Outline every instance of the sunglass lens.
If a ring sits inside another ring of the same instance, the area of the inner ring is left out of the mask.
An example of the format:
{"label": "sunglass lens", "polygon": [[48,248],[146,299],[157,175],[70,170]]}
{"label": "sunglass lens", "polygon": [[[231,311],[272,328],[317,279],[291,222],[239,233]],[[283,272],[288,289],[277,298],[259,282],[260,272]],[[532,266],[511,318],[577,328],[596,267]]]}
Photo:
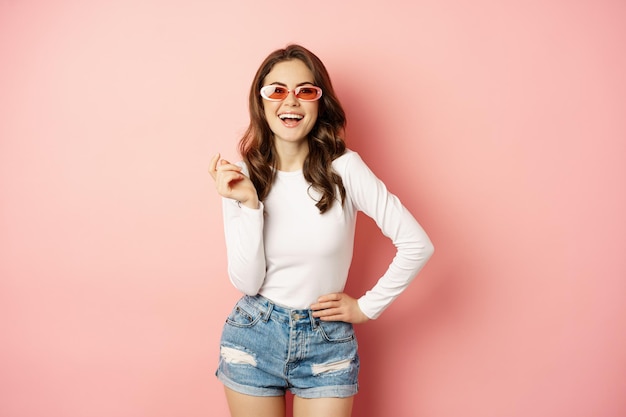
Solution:
{"label": "sunglass lens", "polygon": [[286,98],[288,94],[288,89],[284,87],[280,86],[273,85],[270,85],[263,87],[262,92],[265,97],[271,100],[282,100]]}
{"label": "sunglass lens", "polygon": [[318,98],[318,91],[316,88],[310,87],[299,87],[296,91],[296,95],[298,99],[305,100],[314,100]]}

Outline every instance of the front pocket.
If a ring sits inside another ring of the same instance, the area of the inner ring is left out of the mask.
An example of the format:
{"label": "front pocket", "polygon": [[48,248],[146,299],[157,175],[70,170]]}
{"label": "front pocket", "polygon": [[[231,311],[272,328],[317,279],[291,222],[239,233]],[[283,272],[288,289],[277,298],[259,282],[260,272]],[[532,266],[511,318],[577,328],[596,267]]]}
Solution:
{"label": "front pocket", "polygon": [[331,322],[327,322],[320,321],[318,324],[318,330],[321,334],[324,340],[331,343],[342,343],[349,342],[355,339],[354,330],[352,324],[344,322],[337,321]]}
{"label": "front pocket", "polygon": [[239,302],[233,309],[228,317],[227,316],[226,323],[238,327],[249,327],[253,326],[258,322],[262,315],[261,312],[248,305]]}

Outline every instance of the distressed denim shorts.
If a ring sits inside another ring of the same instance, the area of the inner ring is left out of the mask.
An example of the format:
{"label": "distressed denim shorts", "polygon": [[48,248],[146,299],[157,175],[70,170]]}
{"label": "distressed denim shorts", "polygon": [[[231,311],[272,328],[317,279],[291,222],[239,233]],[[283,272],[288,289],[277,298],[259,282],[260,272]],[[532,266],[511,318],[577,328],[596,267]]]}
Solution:
{"label": "distressed denim shorts", "polygon": [[298,310],[280,306],[261,296],[242,296],[226,320],[222,334],[218,369],[216,375],[225,386],[240,393],[256,396],[283,396],[287,390],[302,398],[347,397],[355,395],[358,390],[359,357],[357,351],[357,343],[352,324],[341,322],[325,322],[313,317],[311,310]]}

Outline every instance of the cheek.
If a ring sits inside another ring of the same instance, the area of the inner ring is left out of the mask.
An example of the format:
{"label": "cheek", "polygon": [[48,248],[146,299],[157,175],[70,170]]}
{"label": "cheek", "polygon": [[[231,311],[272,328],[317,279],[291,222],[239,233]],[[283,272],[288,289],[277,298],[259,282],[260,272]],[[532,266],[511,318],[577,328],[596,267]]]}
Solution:
{"label": "cheek", "polygon": [[268,116],[272,114],[271,104],[265,104],[264,102],[263,109],[263,113],[265,116],[267,120],[268,118]]}
{"label": "cheek", "polygon": [[317,102],[313,103],[311,103],[311,108],[307,110],[307,112],[311,117],[314,122],[316,121],[319,116],[319,106]]}

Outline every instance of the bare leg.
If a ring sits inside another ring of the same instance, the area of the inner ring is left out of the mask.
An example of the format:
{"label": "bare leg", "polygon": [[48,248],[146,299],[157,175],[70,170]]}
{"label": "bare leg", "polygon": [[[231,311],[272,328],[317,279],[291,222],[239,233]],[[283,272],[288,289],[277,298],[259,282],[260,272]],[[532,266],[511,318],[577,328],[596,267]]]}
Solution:
{"label": "bare leg", "polygon": [[252,396],[239,393],[228,388],[224,388],[231,415],[231,417],[285,417],[285,400],[284,396],[266,397]]}
{"label": "bare leg", "polygon": [[293,413],[294,417],[351,417],[353,401],[354,397],[342,398],[331,398],[305,399],[295,396],[294,395],[293,408]]}

